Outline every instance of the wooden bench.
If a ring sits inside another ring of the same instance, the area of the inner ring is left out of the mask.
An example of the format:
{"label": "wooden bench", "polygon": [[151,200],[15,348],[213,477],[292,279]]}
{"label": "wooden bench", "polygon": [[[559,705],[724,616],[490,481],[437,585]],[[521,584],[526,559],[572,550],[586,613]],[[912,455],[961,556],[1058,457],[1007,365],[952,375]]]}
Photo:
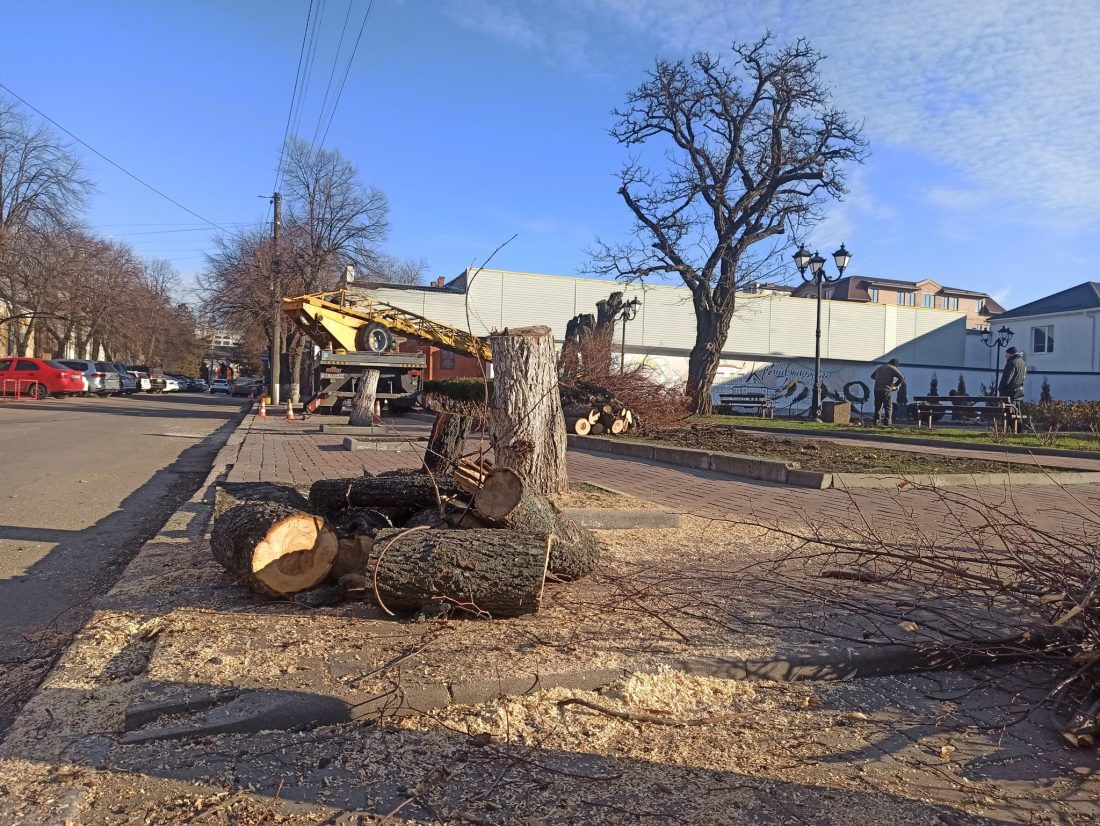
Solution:
{"label": "wooden bench", "polygon": [[719,399],[718,412],[723,414],[732,415],[735,408],[746,408],[755,409],[761,417],[775,418],[775,402],[762,393],[719,393]]}
{"label": "wooden bench", "polygon": [[950,413],[953,421],[964,421],[968,419],[990,420],[1012,426],[1014,432],[1018,432],[1020,422],[1026,420],[1015,403],[1008,397],[1000,396],[976,396],[951,395],[947,396],[915,396],[917,427],[926,424],[930,429],[935,421]]}

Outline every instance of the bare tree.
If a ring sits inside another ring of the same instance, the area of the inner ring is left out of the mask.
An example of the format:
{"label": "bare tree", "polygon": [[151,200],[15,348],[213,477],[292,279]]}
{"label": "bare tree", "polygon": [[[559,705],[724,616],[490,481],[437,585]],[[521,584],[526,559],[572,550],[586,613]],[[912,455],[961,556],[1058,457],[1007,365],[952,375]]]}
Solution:
{"label": "bare tree", "polygon": [[651,140],[664,144],[667,169],[655,173],[635,157],[620,172],[619,194],[634,217],[634,238],[626,243],[608,244],[598,240],[590,255],[595,272],[630,278],[677,274],[690,290],[696,317],[696,336],[689,360],[687,388],[694,413],[711,413],[711,388],[734,312],[736,291],[761,273],[783,248],[783,234],[794,234],[817,218],[825,201],[844,195],[844,164],[862,159],[865,147],[860,128],[830,103],[829,91],[819,76],[820,55],[803,40],[776,50],[770,34],[755,43],[733,45],[732,69],[719,56],[699,52],[688,62],[658,60],[648,79],[628,96],[627,107],[614,111],[618,121],[610,132],[621,144],[649,149]]}
{"label": "bare tree", "polygon": [[424,258],[416,258],[402,259],[383,253],[376,253],[373,258],[367,265],[365,271],[358,275],[368,282],[380,284],[413,285],[422,285],[429,269],[428,261]]}

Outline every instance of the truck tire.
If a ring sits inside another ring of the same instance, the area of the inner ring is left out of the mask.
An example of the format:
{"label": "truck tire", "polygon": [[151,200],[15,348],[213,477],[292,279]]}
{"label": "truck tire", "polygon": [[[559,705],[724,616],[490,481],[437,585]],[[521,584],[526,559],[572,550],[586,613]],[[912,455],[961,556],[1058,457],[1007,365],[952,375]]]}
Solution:
{"label": "truck tire", "polygon": [[373,322],[358,330],[356,336],[356,347],[361,351],[380,353],[384,353],[391,349],[393,342],[393,335],[385,326],[377,322]]}

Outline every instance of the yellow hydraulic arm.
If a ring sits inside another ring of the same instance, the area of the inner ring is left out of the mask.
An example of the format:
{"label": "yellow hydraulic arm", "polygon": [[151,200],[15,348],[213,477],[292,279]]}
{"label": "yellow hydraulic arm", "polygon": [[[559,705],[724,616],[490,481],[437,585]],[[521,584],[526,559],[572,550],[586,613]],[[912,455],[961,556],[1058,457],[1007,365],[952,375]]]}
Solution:
{"label": "yellow hydraulic arm", "polygon": [[327,347],[332,339],[340,347],[349,351],[370,351],[369,343],[363,340],[363,335],[371,325],[381,325],[392,332],[412,337],[461,354],[491,361],[491,349],[484,340],[458,328],[443,324],[382,302],[343,289],[282,299],[283,312],[300,326],[320,346]]}

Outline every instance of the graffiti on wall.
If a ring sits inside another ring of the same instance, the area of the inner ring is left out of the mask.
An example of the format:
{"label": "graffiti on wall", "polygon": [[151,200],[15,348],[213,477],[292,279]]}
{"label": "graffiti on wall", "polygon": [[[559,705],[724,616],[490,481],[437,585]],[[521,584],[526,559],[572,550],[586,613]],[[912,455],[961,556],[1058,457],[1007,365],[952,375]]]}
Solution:
{"label": "graffiti on wall", "polygon": [[[814,369],[812,362],[797,360],[767,362],[723,360],[719,368],[713,390],[716,402],[719,394],[733,392],[762,392],[774,401],[780,414],[793,416],[808,412],[812,404]],[[849,401],[857,410],[871,400],[870,365],[842,365],[823,363],[821,371],[822,400]]]}

